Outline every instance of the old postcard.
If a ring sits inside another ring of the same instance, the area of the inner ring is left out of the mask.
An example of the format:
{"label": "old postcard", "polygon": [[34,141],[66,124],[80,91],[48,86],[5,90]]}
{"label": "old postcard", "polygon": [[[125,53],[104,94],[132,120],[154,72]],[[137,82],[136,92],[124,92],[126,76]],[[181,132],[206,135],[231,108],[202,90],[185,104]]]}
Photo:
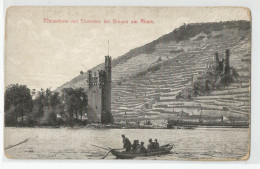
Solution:
{"label": "old postcard", "polygon": [[9,7],[6,14],[5,47],[4,141],[5,157],[13,159],[111,159],[162,160],[248,160],[250,152],[250,120],[251,42],[251,15],[249,9],[239,7]]}

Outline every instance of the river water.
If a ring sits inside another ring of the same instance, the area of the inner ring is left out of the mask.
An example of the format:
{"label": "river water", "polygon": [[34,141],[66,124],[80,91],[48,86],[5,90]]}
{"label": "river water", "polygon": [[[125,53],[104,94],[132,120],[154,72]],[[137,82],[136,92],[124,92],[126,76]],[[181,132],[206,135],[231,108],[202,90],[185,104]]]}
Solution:
{"label": "river water", "polygon": [[[122,148],[122,140],[121,135],[124,134],[132,141],[135,139],[139,139],[139,141],[144,141],[146,146],[149,138],[153,139],[157,138],[160,144],[161,145],[170,143],[175,145],[171,154],[149,157],[141,157],[135,159],[168,160],[195,160],[199,159],[206,160],[219,160],[230,159],[232,160],[244,158],[248,153],[248,148],[250,141],[249,129],[241,128],[209,128],[185,129],[93,129],[83,128],[79,129],[61,128],[18,128],[6,127],[4,135],[5,138],[4,145],[6,147],[19,143],[26,139],[30,138],[28,141],[12,148],[5,150],[6,156],[10,158],[29,159],[99,159],[105,155],[108,151],[91,146],[92,143],[103,147]],[[115,157],[110,154],[106,159],[115,159]]]}

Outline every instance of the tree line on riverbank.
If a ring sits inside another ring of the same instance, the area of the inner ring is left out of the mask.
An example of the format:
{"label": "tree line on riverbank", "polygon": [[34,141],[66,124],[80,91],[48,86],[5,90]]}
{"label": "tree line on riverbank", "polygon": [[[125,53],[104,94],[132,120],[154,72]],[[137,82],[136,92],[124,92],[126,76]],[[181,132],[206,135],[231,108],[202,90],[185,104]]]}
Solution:
{"label": "tree line on riverbank", "polygon": [[87,109],[87,95],[86,91],[82,88],[72,89],[74,88],[65,88],[60,92],[53,91],[49,88],[38,91],[34,89],[29,89],[26,85],[12,84],[7,86],[5,90],[4,100],[5,120],[5,126],[58,126],[62,125],[67,126],[79,125],[83,125],[87,123],[86,119]]}

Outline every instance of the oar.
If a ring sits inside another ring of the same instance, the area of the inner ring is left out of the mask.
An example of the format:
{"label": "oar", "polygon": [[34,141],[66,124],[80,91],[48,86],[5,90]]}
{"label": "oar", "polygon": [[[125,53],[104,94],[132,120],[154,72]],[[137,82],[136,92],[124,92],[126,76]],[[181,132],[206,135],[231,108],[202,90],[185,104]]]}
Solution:
{"label": "oar", "polygon": [[95,145],[91,144],[92,146],[106,150],[108,150],[108,152],[105,156],[100,159],[102,159],[106,158],[111,151],[112,150],[121,150],[125,148],[119,149],[113,149],[109,147],[107,148],[102,147]]}
{"label": "oar", "polygon": [[110,149],[107,154],[103,157],[100,159],[105,159],[111,151]]}
{"label": "oar", "polygon": [[110,152],[109,150],[108,153],[103,157],[100,159],[105,159],[112,150],[122,150],[126,148],[117,149],[113,149],[109,147],[107,148],[110,148]]}
{"label": "oar", "polygon": [[[110,147],[106,148],[95,145],[90,144],[92,145],[92,146],[103,149],[105,150],[109,150],[107,154],[103,157],[100,159],[102,159],[106,158],[109,153],[110,153],[112,149]],[[110,149],[108,149],[108,148],[109,148]]]}
{"label": "oar", "polygon": [[111,148],[108,149],[108,148],[101,147],[96,145],[91,144],[92,146],[106,150],[111,150]]}
{"label": "oar", "polygon": [[3,148],[6,150],[19,145],[28,141],[30,138],[27,139],[21,142],[14,145],[10,145],[10,146]]}

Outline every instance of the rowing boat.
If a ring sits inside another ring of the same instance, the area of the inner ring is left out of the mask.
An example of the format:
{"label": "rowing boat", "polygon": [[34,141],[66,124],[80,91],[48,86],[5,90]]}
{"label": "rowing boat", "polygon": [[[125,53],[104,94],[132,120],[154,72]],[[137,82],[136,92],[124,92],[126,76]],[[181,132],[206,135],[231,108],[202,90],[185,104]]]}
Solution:
{"label": "rowing boat", "polygon": [[173,145],[169,144],[165,145],[159,147],[155,149],[150,150],[149,149],[147,153],[129,153],[125,151],[120,151],[113,149],[111,149],[111,153],[119,159],[132,159],[138,157],[157,156],[155,155],[158,155],[169,154],[171,150],[173,147]]}

